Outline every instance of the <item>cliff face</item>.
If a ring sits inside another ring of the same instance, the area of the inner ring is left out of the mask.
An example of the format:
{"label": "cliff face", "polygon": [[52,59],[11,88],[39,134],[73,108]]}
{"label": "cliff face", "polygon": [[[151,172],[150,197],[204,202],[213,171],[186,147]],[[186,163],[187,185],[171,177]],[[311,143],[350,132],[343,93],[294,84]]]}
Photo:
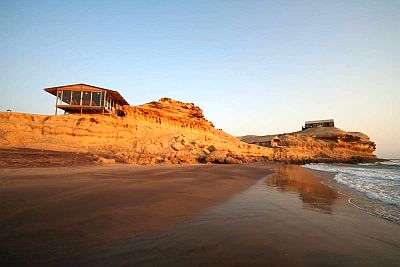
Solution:
{"label": "cliff face", "polygon": [[244,143],[238,139],[222,131],[215,129],[211,122],[204,118],[202,110],[193,104],[185,103],[165,98],[157,102],[153,102],[139,106],[124,106],[125,117],[111,117],[100,115],[66,115],[50,116],[15,113],[0,113],[0,147],[18,147],[59,151],[78,152],[87,152],[99,156],[100,161],[108,162],[114,160],[118,162],[143,164],[162,163],[194,163],[201,162],[234,163],[246,162],[259,159],[263,157],[272,157],[274,150]]}
{"label": "cliff face", "polygon": [[161,124],[166,124],[183,128],[195,129],[205,131],[210,131],[215,130],[213,124],[204,118],[203,111],[192,103],[185,103],[167,98],[163,98],[158,101],[151,102],[140,106],[125,106],[124,111],[127,117],[136,120],[147,120],[145,121]]}
{"label": "cliff face", "polygon": [[[377,159],[373,153],[375,150],[375,143],[371,141],[367,135],[357,132],[347,132],[337,128],[331,127],[322,127],[318,128],[311,128],[303,131],[277,135],[281,141],[280,147],[274,149],[278,152],[274,154],[278,160],[288,160],[292,162],[365,162],[376,161]],[[254,141],[258,138],[262,138],[262,136],[251,136]],[[239,138],[244,141],[248,140],[249,136]]]}
{"label": "cliff face", "polygon": [[220,163],[239,163],[265,159],[296,162],[307,161],[350,161],[354,160],[363,161],[377,159],[373,156],[374,144],[368,137],[360,133],[347,133],[335,128],[336,132],[328,134],[318,129],[289,134],[280,135],[283,147],[277,148],[271,148],[248,144],[220,130],[215,129],[212,123],[205,119],[200,108],[191,103],[185,103],[166,98],[159,101],[137,106],[125,106],[123,110],[125,117],[111,117],[100,115],[65,115],[51,116],[15,113],[0,113],[0,147],[17,147],[58,151],[77,152],[83,152],[93,154],[102,162],[115,162],[146,164],[161,163],[203,163],[207,162]]}

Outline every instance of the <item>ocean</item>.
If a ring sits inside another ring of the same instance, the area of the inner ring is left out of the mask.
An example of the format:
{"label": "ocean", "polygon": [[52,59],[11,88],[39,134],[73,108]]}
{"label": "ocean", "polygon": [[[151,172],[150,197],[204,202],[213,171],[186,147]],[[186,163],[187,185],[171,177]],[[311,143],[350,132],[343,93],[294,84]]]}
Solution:
{"label": "ocean", "polygon": [[374,163],[368,163],[355,165],[345,164],[308,164],[303,167],[315,170],[331,172],[336,173],[330,186],[339,187],[339,192],[349,197],[349,203],[374,215],[387,219],[396,223],[400,224],[400,159],[395,159],[387,161]]}

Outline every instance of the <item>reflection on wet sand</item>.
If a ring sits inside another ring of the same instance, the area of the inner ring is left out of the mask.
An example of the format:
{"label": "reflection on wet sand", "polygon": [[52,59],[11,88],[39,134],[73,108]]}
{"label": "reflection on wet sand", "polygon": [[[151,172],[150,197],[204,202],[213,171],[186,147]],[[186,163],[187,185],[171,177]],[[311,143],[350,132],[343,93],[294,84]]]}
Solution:
{"label": "reflection on wet sand", "polygon": [[400,244],[400,230],[398,226],[367,215],[347,204],[340,195],[319,183],[329,175],[304,169],[299,166],[285,166],[277,170],[278,174],[266,183],[267,177],[228,200],[211,208],[206,212],[181,224],[159,231],[154,231],[136,236],[126,241],[99,252],[79,263],[78,266],[172,266],[177,267],[216,266],[220,267],[243,266],[364,266],[400,266],[400,257],[398,251]]}
{"label": "reflection on wet sand", "polygon": [[338,197],[338,193],[331,188],[321,184],[320,179],[317,179],[312,172],[298,166],[280,166],[274,170],[276,174],[273,175],[266,180],[266,184],[271,187],[275,188],[280,191],[298,193],[299,198],[302,200],[305,208],[315,209],[321,212],[332,214],[332,206],[334,202]]}

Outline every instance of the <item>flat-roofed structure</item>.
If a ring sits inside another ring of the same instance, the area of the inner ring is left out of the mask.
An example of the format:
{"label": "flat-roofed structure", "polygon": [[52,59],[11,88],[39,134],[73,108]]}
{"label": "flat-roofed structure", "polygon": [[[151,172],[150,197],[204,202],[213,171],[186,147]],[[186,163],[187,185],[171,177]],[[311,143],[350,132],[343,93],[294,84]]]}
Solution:
{"label": "flat-roofed structure", "polygon": [[117,91],[85,84],[74,84],[68,85],[46,88],[43,90],[57,97],[56,98],[55,113],[57,115],[59,109],[64,110],[65,113],[71,114],[75,113],[82,114],[103,114],[110,115],[112,114],[119,115],[123,114],[122,107],[129,104]]}
{"label": "flat-roofed structure", "polygon": [[305,121],[305,126],[301,129],[304,130],[309,128],[324,127],[334,127],[334,120],[332,119],[329,119],[325,120],[321,120],[309,121]]}

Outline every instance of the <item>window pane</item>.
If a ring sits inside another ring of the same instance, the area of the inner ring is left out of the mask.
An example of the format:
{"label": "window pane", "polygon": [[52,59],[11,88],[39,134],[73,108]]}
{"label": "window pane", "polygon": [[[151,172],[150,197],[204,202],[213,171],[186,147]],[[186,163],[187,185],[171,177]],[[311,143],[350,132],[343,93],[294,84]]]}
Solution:
{"label": "window pane", "polygon": [[90,105],[95,106],[100,106],[101,104],[101,100],[102,92],[93,92],[92,95],[92,104]]}
{"label": "window pane", "polygon": [[72,95],[71,105],[80,105],[81,93],[81,91],[74,91],[73,90]]}
{"label": "window pane", "polygon": [[82,105],[87,106],[91,105],[90,104],[91,94],[91,92],[83,92],[82,101]]}
{"label": "window pane", "polygon": [[68,104],[70,104],[71,100],[71,91],[69,90],[63,90],[63,92],[62,101]]}

